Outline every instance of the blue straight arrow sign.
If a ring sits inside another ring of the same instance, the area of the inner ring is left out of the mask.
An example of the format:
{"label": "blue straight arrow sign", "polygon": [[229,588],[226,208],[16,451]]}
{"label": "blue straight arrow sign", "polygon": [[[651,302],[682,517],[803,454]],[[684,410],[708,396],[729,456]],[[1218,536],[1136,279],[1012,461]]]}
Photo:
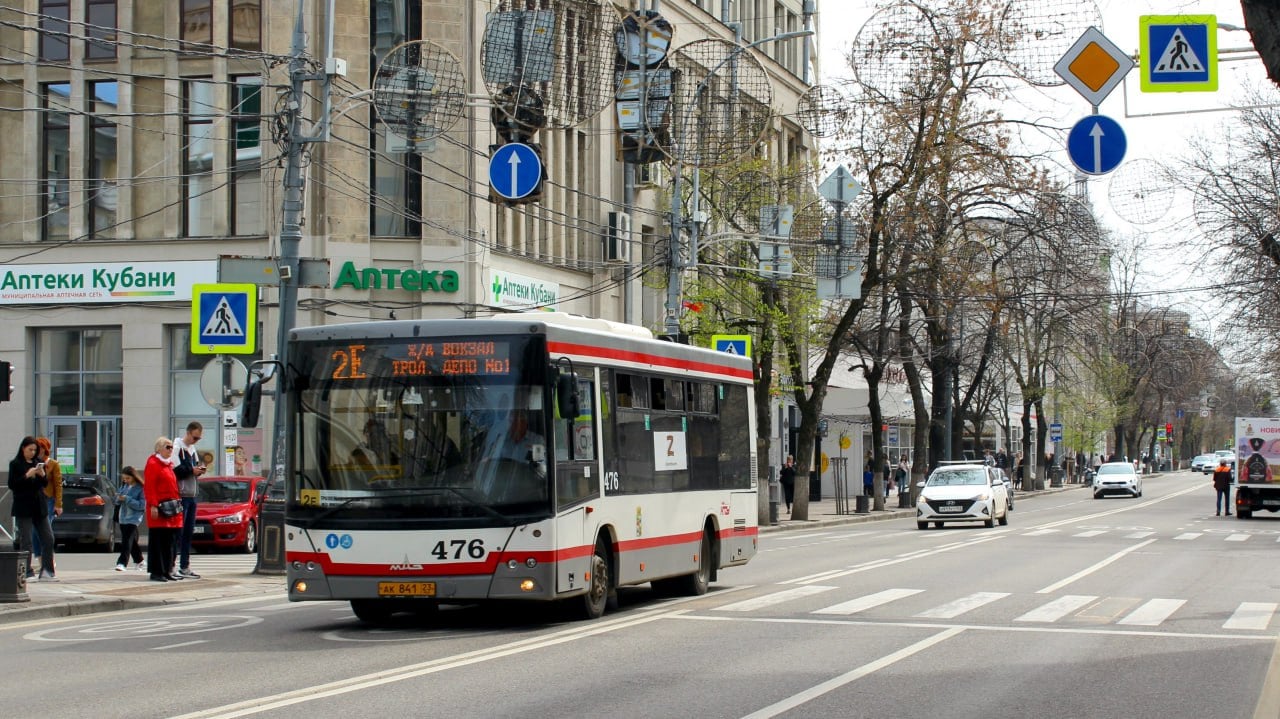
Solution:
{"label": "blue straight arrow sign", "polygon": [[532,147],[519,143],[509,143],[498,148],[492,155],[488,171],[491,188],[501,197],[510,200],[515,200],[527,196],[537,188],[544,172],[539,155]]}
{"label": "blue straight arrow sign", "polygon": [[1067,141],[1067,148],[1071,161],[1081,172],[1091,175],[1105,174],[1115,169],[1123,159],[1127,149],[1127,140],[1121,126],[1109,117],[1101,115],[1092,115],[1077,122],[1070,131]]}

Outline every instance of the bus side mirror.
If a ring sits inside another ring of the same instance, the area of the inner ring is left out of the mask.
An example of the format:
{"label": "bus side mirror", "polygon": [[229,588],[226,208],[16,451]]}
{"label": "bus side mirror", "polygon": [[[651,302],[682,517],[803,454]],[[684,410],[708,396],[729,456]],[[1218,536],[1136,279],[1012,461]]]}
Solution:
{"label": "bus side mirror", "polygon": [[262,381],[261,377],[253,377],[248,383],[244,392],[243,404],[241,409],[240,426],[247,428],[254,428],[258,426],[261,404]]}
{"label": "bus side mirror", "polygon": [[556,389],[557,404],[562,418],[572,420],[579,416],[580,410],[576,376],[574,375],[559,374],[557,378]]}

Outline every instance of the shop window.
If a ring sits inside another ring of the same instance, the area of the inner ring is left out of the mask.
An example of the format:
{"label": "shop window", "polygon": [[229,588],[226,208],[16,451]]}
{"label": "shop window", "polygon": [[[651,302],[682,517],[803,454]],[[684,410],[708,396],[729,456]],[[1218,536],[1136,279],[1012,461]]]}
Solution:
{"label": "shop window", "polygon": [[55,416],[120,416],[123,408],[122,335],[119,328],[102,328],[38,330],[36,346],[36,412],[39,419]]}

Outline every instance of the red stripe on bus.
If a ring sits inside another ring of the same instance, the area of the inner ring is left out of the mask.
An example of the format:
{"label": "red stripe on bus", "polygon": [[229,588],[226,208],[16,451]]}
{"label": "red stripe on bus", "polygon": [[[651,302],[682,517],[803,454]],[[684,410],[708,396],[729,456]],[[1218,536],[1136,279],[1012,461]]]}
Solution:
{"label": "red stripe on bus", "polygon": [[574,354],[613,360],[652,364],[675,369],[725,375],[748,380],[754,379],[753,371],[749,368],[736,368],[714,363],[679,359],[629,350],[621,350],[581,344],[561,342],[548,342],[548,350],[552,353]]}
{"label": "red stripe on bus", "polygon": [[[541,563],[568,561],[589,556],[594,553],[594,545],[583,545],[552,551],[493,552],[482,562],[436,563],[423,564],[421,569],[391,569],[392,564],[366,564],[334,561],[329,555],[322,553],[294,551],[286,552],[286,562],[312,562],[318,565],[327,576],[368,576],[372,574],[412,577],[417,576],[493,575],[498,565],[513,559],[522,564],[531,557]],[[685,534],[661,536],[619,541],[617,551],[623,553],[698,542],[702,532],[691,532]],[[721,539],[758,535],[758,527],[746,527],[741,530],[723,529],[717,533]],[[402,563],[395,564],[403,568]]]}

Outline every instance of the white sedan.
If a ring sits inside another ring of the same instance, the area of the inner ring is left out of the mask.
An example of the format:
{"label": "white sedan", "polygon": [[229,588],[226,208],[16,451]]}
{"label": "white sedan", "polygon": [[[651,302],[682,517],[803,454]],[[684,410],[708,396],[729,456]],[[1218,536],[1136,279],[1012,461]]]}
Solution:
{"label": "white sedan", "polygon": [[1195,457],[1191,463],[1191,470],[1206,473],[1211,473],[1217,465],[1217,457],[1213,454],[1203,454]]}
{"label": "white sedan", "polygon": [[1010,502],[1008,489],[1001,471],[981,464],[958,464],[938,466],[923,485],[916,505],[918,529],[926,529],[931,521],[939,529],[946,522],[983,522],[986,527],[993,527],[996,521],[1007,526]]}
{"label": "white sedan", "polygon": [[1101,465],[1093,480],[1092,489],[1094,498],[1099,499],[1108,494],[1126,494],[1136,498],[1142,496],[1142,482],[1141,477],[1135,470],[1131,463],[1123,462],[1114,462]]}

